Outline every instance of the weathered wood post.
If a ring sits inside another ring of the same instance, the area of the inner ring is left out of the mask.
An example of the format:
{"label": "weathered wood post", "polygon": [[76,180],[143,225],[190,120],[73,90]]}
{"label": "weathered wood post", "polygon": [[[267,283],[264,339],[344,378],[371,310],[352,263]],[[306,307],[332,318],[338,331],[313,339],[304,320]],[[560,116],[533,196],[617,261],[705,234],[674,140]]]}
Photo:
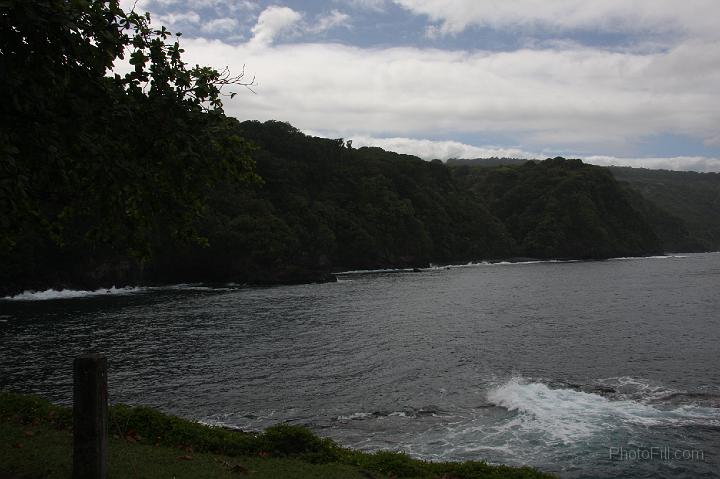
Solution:
{"label": "weathered wood post", "polygon": [[107,406],[108,399],[107,392],[107,362],[104,356],[96,354],[91,354],[78,357],[74,360],[73,426],[74,428],[73,479],[107,479],[107,453],[108,431]]}

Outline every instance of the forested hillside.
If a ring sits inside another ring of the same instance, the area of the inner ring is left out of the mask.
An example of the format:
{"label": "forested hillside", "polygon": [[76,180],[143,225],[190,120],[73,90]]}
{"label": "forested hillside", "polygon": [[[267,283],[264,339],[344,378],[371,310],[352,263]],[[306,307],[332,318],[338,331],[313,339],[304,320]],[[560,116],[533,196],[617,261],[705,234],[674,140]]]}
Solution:
{"label": "forested hillside", "polygon": [[[720,250],[720,173],[705,173],[624,167],[608,167],[613,175],[622,185],[631,204],[644,218],[660,238],[663,250],[667,252],[684,252]],[[506,165],[518,165],[537,160],[526,160],[507,158],[480,158],[476,159],[451,159],[447,161],[448,166],[491,167]]]}
{"label": "forested hillside", "polygon": [[208,236],[210,247],[165,245],[147,271],[151,277],[164,281],[178,281],[193,277],[203,279],[266,282],[323,279],[330,270],[424,266],[428,264],[517,257],[590,259],[661,253],[660,242],[642,215],[631,206],[630,199],[606,169],[559,158],[543,162],[493,168],[449,167],[438,161],[429,162],[375,148],[352,149],[341,141],[309,137],[284,122],[250,122],[240,124],[241,135],[259,147],[253,152],[257,172],[264,182],[251,188],[222,184],[212,196],[210,213],[198,228]]}
{"label": "forested hillside", "polygon": [[606,169],[584,164],[580,161],[557,158],[539,162],[529,161],[517,166],[502,166],[494,168],[464,166],[453,169],[454,175],[465,190],[472,191],[487,204],[490,212],[503,223],[515,241],[517,254],[537,258],[605,258],[614,256],[639,255],[662,251],[659,239],[646,220],[632,205],[632,196],[622,189]]}
{"label": "forested hillside", "polygon": [[657,228],[662,238],[666,238],[665,249],[669,251],[697,251],[720,250],[720,173],[708,173],[684,172],[621,167],[610,167],[611,171],[617,180],[637,191],[647,200],[651,202],[660,220]]}
{"label": "forested hillside", "polygon": [[561,158],[493,168],[449,167],[438,161],[429,162],[375,148],[350,149],[343,141],[309,137],[286,123],[250,121],[234,125],[233,134],[254,145],[251,153],[260,182],[248,182],[229,177],[214,182],[203,213],[189,226],[202,240],[194,242],[163,227],[155,228],[148,259],[114,249],[111,254],[89,257],[83,249],[84,241],[60,246],[38,235],[30,243],[42,248],[18,248],[28,254],[7,257],[19,272],[30,258],[33,273],[4,278],[4,290],[57,286],[92,287],[125,280],[151,282],[226,281],[261,283],[318,281],[330,279],[329,272],[346,269],[425,266],[429,263],[446,263],[517,257],[594,259],[621,256],[661,253],[660,242],[643,216],[631,206],[631,198],[605,169]]}

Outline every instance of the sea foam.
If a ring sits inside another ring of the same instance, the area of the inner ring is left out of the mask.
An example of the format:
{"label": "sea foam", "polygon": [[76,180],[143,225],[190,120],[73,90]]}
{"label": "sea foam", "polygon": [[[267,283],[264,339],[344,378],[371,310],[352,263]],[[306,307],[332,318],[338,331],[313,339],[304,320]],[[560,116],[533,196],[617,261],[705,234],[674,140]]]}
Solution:
{"label": "sea foam", "polygon": [[527,434],[538,434],[546,436],[553,442],[570,443],[575,441],[587,439],[598,433],[605,433],[610,429],[631,425],[648,427],[694,425],[720,425],[720,409],[689,406],[668,408],[635,400],[614,400],[594,393],[578,391],[573,389],[554,389],[543,383],[528,381],[522,378],[513,378],[503,384],[491,389],[487,393],[488,402],[518,414],[508,425],[511,429],[520,430]]}
{"label": "sea foam", "polygon": [[4,300],[23,301],[34,301],[79,298],[110,295],[122,295],[131,294],[144,291],[144,288],[136,287],[128,287],[118,288],[114,287],[94,290],[95,291],[66,289],[58,290],[51,289],[42,291],[26,291],[16,295],[0,298]]}

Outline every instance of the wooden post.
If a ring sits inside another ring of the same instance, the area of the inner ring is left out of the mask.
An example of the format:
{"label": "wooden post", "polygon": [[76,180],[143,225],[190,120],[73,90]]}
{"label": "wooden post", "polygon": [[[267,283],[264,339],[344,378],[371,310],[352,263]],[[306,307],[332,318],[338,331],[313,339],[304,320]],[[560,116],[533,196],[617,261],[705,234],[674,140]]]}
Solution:
{"label": "wooden post", "polygon": [[73,479],[107,479],[107,453],[108,431],[107,408],[107,362],[105,357],[97,354],[92,354],[78,357],[74,361],[74,385],[73,408],[74,445],[73,458]]}

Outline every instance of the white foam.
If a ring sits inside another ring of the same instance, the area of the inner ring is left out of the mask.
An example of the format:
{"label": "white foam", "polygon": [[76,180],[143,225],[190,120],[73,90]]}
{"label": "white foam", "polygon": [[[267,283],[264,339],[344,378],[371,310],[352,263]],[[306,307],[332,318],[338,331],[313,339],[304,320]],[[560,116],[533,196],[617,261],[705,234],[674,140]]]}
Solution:
{"label": "white foam", "polygon": [[623,257],[609,258],[608,261],[623,261],[640,260],[663,259],[683,259],[689,257],[685,255],[656,255],[654,256],[647,256]]}
{"label": "white foam", "polygon": [[387,273],[410,272],[415,271],[411,268],[388,268],[384,269],[379,269],[357,270],[351,270],[333,273],[336,275],[353,275],[370,274]]}
{"label": "white foam", "polygon": [[338,416],[337,420],[357,420],[366,419],[374,416],[373,415],[372,413],[360,412],[356,412],[346,416]]}
{"label": "white foam", "polygon": [[390,417],[401,417],[405,418],[409,417],[407,413],[404,411],[395,411],[397,412],[392,412],[387,415]]}
{"label": "white foam", "polygon": [[130,287],[118,288],[114,287],[99,289],[93,291],[65,289],[59,290],[50,289],[43,291],[26,291],[17,295],[0,298],[4,300],[21,301],[34,301],[79,298],[110,295],[123,295],[136,293],[144,291],[146,288],[134,287]]}
{"label": "white foam", "polygon": [[52,289],[41,291],[28,291],[12,296],[1,297],[0,300],[25,301],[36,301],[66,299],[83,298],[113,295],[124,295],[155,291],[234,291],[241,287],[228,286],[220,287],[210,286],[206,286],[199,283],[183,283],[179,284],[158,286],[134,287],[125,287],[117,288],[114,286],[110,288],[103,288],[95,290],[78,290],[66,289],[58,290]]}
{"label": "white foam", "polygon": [[666,426],[696,424],[707,424],[720,425],[720,412],[716,409],[684,406],[669,410],[632,400],[612,400],[596,394],[567,389],[553,389],[542,383],[525,381],[521,378],[514,378],[487,392],[487,398],[493,404],[518,413],[507,426],[511,429],[522,431],[526,434],[540,434],[545,436],[552,442],[570,443],[592,437],[593,435],[629,425],[652,426]]}

